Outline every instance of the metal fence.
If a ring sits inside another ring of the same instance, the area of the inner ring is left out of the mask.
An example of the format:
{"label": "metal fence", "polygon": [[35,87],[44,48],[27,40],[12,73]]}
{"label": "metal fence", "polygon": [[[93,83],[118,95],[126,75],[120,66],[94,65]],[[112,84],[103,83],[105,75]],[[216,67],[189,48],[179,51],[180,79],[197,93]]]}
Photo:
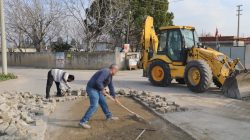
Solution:
{"label": "metal fence", "polygon": [[[246,66],[246,58],[247,60],[246,56],[247,54],[246,51],[247,53],[246,49],[248,48],[244,47],[220,47],[219,50],[221,52],[233,59],[239,58],[243,65]],[[250,55],[249,53],[248,55]]]}

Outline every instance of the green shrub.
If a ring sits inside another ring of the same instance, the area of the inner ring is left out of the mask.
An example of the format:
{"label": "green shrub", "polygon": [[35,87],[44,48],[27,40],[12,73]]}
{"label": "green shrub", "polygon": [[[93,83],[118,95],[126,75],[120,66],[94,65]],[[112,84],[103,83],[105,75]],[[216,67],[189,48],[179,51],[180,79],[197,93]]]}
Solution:
{"label": "green shrub", "polygon": [[55,43],[52,47],[52,51],[57,52],[62,52],[70,50],[70,49],[72,46],[67,43]]}
{"label": "green shrub", "polygon": [[16,79],[18,77],[16,76],[12,73],[8,73],[7,75],[3,74],[0,74],[0,81],[4,81],[12,79]]}

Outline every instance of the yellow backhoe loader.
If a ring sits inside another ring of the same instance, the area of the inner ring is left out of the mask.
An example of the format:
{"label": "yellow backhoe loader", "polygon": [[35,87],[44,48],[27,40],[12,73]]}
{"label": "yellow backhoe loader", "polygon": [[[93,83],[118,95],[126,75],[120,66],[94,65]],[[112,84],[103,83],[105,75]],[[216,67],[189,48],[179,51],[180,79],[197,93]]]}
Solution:
{"label": "yellow backhoe loader", "polygon": [[225,96],[232,98],[241,99],[250,96],[250,75],[238,59],[233,60],[224,54],[215,50],[206,47],[199,43],[194,27],[186,26],[173,26],[161,27],[158,36],[154,29],[152,17],[148,16],[145,21],[144,27],[141,40],[142,48],[140,65],[143,69],[143,75],[148,78],[153,85],[160,86],[169,86],[174,78],[179,84],[187,84],[187,86],[191,91],[199,93],[205,92],[210,86],[213,81],[215,85],[221,88]]}

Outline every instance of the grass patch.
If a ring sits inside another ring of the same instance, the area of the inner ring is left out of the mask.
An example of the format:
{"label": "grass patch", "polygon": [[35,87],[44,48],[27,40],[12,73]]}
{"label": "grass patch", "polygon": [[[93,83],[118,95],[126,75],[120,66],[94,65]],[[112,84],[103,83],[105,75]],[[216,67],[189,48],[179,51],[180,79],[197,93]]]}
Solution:
{"label": "grass patch", "polygon": [[7,75],[3,74],[0,74],[0,81],[4,81],[12,79],[16,79],[18,77],[16,76],[12,73],[8,73]]}

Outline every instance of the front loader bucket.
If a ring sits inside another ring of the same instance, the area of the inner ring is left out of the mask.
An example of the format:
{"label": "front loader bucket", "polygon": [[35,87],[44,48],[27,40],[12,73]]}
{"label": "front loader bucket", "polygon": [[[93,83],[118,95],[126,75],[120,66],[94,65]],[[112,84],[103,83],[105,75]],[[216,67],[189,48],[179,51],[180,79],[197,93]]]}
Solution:
{"label": "front loader bucket", "polygon": [[237,73],[239,74],[234,74],[234,76],[231,76],[226,79],[223,85],[222,90],[224,95],[231,98],[238,99],[250,98],[250,72],[244,71],[246,72]]}

